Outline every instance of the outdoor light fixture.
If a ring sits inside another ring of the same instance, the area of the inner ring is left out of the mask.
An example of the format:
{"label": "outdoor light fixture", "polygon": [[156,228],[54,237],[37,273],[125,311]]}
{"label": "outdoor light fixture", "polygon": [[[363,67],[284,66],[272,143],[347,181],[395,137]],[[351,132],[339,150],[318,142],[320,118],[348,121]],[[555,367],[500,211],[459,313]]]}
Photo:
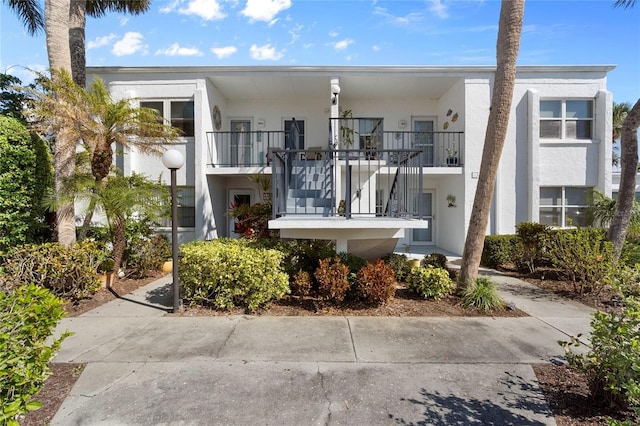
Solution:
{"label": "outdoor light fixture", "polygon": [[331,101],[332,99],[332,105],[336,105],[338,100],[338,95],[339,95],[341,90],[339,85],[335,84],[331,85],[331,90],[332,96]]}
{"label": "outdoor light fixture", "polygon": [[180,306],[179,286],[178,277],[178,246],[177,223],[177,204],[178,206],[177,193],[176,173],[184,164],[184,157],[181,152],[174,150],[168,150],[163,154],[162,161],[164,166],[171,170],[171,198],[172,252],[172,269],[173,291],[173,313],[179,312]]}

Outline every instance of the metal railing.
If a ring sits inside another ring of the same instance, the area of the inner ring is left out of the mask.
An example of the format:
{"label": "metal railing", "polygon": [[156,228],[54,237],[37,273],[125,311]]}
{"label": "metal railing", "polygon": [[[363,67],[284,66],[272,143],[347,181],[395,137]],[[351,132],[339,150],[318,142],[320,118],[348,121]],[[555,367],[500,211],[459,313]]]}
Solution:
{"label": "metal railing", "polygon": [[[464,132],[425,132],[403,131],[377,131],[373,134],[362,135],[353,128],[353,133],[345,132],[352,139],[342,137],[342,131],[335,132],[339,135],[336,146],[345,150],[352,150],[364,152],[374,159],[378,157],[387,161],[393,161],[390,155],[399,150],[420,150],[420,162],[423,167],[463,166],[464,138]],[[271,166],[272,155],[273,149],[285,149],[285,141],[289,140],[291,147],[300,146],[296,143],[291,142],[294,138],[286,138],[286,131],[258,131],[236,132],[207,132],[208,158],[207,164],[219,167]],[[357,128],[357,119],[350,119],[351,124]],[[351,139],[351,145],[345,143]],[[303,155],[302,151],[298,150],[299,155]]]}
{"label": "metal railing", "polygon": [[207,132],[208,158],[207,164],[216,166],[229,167],[266,166],[270,165],[272,158],[272,153],[274,149],[283,149],[285,146],[285,131],[249,131],[245,132],[219,131],[217,132]]}
{"label": "metal railing", "polygon": [[372,156],[369,150],[311,150],[273,150],[273,168],[272,187],[273,217],[299,215],[308,215],[328,217],[341,216],[347,219],[354,217],[397,217],[424,218],[420,198],[423,191],[423,170],[420,163],[421,150],[377,150],[376,155]]}

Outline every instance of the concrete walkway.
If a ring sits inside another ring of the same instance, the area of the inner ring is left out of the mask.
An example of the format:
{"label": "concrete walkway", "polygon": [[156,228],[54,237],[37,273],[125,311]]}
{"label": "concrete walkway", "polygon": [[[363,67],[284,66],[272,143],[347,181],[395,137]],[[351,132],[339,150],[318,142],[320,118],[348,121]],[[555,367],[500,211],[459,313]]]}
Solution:
{"label": "concrete walkway", "polygon": [[588,335],[591,309],[579,304],[560,299],[519,280],[495,274],[503,297],[531,315],[523,318],[271,317],[232,316],[212,317],[164,317],[170,302],[170,277],[163,278],[122,299],[113,301],[81,316],[63,320],[58,332],[67,329],[76,333],[65,341],[55,361],[61,363],[82,362],[88,365],[53,420],[54,425],[388,425],[399,424],[458,425],[556,425],[529,364],[562,359],[563,350],[555,341],[580,333]]}

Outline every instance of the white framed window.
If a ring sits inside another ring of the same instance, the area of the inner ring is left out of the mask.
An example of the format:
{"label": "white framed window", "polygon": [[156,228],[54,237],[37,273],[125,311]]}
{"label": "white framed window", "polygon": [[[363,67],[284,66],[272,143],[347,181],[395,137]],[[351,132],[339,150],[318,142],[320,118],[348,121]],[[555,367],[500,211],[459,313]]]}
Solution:
{"label": "white framed window", "polygon": [[140,102],[140,106],[157,110],[162,117],[169,122],[172,126],[181,130],[183,137],[192,137],[195,135],[194,102],[190,100],[145,100]]}
{"label": "white framed window", "polygon": [[588,140],[593,139],[594,105],[594,101],[590,99],[566,99],[562,100],[540,100],[540,139]]}
{"label": "white framed window", "polygon": [[[178,212],[178,227],[195,227],[195,186],[178,186],[177,188]],[[171,218],[164,218],[160,224],[163,227],[171,227]],[[170,191],[171,188],[168,185],[167,189]]]}
{"label": "white framed window", "polygon": [[589,187],[540,187],[539,214],[539,223],[555,227],[588,226],[588,221],[587,215],[589,207],[589,202],[592,196],[593,188]]}

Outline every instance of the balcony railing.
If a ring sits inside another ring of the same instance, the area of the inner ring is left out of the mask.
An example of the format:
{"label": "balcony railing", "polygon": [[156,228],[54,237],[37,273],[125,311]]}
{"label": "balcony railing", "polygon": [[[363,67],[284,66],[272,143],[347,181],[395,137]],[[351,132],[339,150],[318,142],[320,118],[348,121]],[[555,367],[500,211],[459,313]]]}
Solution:
{"label": "balcony railing", "polygon": [[225,167],[236,167],[259,166],[270,165],[273,149],[285,149],[285,137],[286,133],[283,131],[254,131],[238,132],[207,132],[208,158],[208,164],[211,165]]}
{"label": "balcony railing", "polygon": [[[352,134],[352,144],[348,145],[342,136],[341,131],[337,131],[337,147],[343,149],[367,151],[373,156],[378,156],[384,160],[394,160],[387,157],[392,153],[401,150],[420,150],[420,162],[423,167],[463,166],[464,138],[464,132],[425,132],[403,131],[381,131],[370,134],[361,134],[355,131],[358,127],[356,119],[351,119],[355,128]],[[285,149],[286,140],[291,138],[283,131],[252,131],[248,132],[207,132],[208,152],[208,164],[218,167],[236,167],[267,166],[271,165],[273,149]],[[322,147],[307,147],[307,151],[315,151],[329,146]],[[301,151],[297,151],[300,158],[306,154]],[[293,142],[292,146],[299,146]]]}
{"label": "balcony railing", "polygon": [[302,215],[311,215],[328,217],[341,216],[347,219],[354,217],[397,217],[424,218],[422,197],[423,191],[423,169],[420,165],[421,150],[378,150],[374,157],[369,150],[314,150],[310,156],[308,150],[273,150],[273,182],[272,195],[274,217]]}

